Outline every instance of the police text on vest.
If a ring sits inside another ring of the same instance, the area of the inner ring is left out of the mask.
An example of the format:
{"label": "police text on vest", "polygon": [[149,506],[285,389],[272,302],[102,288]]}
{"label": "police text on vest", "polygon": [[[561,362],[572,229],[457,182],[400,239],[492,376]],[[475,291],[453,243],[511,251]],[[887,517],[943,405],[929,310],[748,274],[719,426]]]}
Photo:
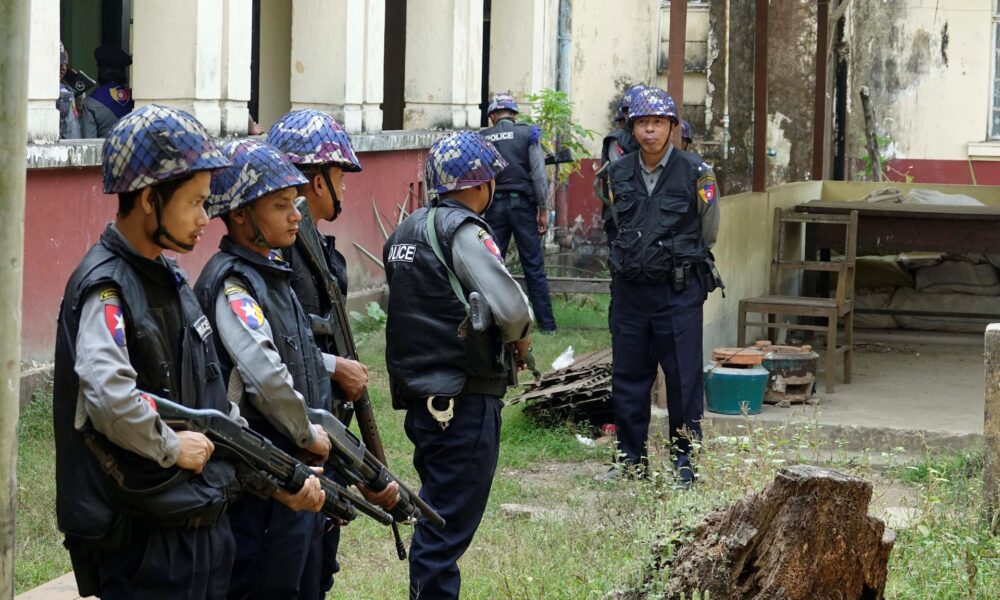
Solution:
{"label": "police text on vest", "polygon": [[392,246],[391,245],[388,257],[388,262],[413,262],[416,251],[416,246],[409,244],[396,244]]}

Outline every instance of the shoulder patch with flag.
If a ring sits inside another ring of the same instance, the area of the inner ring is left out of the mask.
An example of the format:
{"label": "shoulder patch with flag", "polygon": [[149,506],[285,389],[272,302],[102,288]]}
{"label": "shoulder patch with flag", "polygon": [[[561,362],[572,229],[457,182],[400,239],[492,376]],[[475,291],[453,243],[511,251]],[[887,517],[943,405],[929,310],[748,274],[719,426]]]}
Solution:
{"label": "shoulder patch with flag", "polygon": [[104,300],[104,324],[108,326],[108,331],[118,347],[125,347],[125,317],[122,313],[122,307],[116,302],[109,302],[108,300],[113,297],[117,300],[117,296],[110,296],[106,300],[102,294],[101,300]]}
{"label": "shoulder patch with flag", "polygon": [[486,230],[480,230],[478,234],[480,240],[490,253],[494,255],[501,264],[504,264],[504,259],[498,247],[493,239]]}
{"label": "shoulder patch with flag", "polygon": [[238,318],[243,322],[245,326],[252,330],[256,330],[262,327],[264,323],[264,317],[261,308],[251,296],[242,288],[235,286],[231,286],[226,288],[224,292],[231,309]]}
{"label": "shoulder patch with flag", "polygon": [[697,183],[698,195],[703,202],[707,204],[711,204],[715,202],[717,194],[716,178],[711,175],[706,175],[698,179]]}

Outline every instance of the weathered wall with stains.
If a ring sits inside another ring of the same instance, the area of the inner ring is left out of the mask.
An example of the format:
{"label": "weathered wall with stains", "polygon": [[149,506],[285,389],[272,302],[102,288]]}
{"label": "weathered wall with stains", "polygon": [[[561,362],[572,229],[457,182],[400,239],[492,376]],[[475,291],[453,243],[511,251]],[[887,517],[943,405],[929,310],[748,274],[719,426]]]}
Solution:
{"label": "weathered wall with stains", "polygon": [[615,2],[578,1],[573,3],[572,20],[571,97],[575,105],[574,115],[582,126],[598,132],[588,146],[593,155],[598,157],[602,137],[611,127],[612,111],[610,107],[614,99],[628,83],[651,82],[655,75],[659,4],[657,0],[619,0]]}
{"label": "weathered wall with stains", "polygon": [[[848,125],[848,158],[857,159],[865,155],[864,120],[858,93],[862,85],[870,86],[879,129],[890,135],[893,141],[886,152],[901,160],[893,161],[893,167],[906,172],[906,159],[968,161],[969,143],[986,140],[990,106],[990,80],[992,45],[992,0],[970,0],[939,2],[935,0],[889,0],[884,2],[854,2],[848,12],[847,38],[850,55],[850,95]],[[919,172],[911,172],[913,176],[920,180]]]}
{"label": "weathered wall with stains", "polygon": [[[813,135],[812,122],[816,35],[816,9],[814,0],[784,0],[779,4],[771,3],[768,21],[768,126],[767,141],[768,185],[810,179]],[[753,86],[755,19],[755,0],[730,0],[728,39],[726,35],[725,2],[717,2],[712,4],[709,54],[713,59],[709,66],[709,79],[713,84],[707,101],[713,116],[707,134],[722,143],[722,123],[727,97],[725,48],[729,44],[728,86],[729,140],[724,152],[720,149],[717,170],[724,193],[733,194],[750,189],[752,173],[753,125]]]}

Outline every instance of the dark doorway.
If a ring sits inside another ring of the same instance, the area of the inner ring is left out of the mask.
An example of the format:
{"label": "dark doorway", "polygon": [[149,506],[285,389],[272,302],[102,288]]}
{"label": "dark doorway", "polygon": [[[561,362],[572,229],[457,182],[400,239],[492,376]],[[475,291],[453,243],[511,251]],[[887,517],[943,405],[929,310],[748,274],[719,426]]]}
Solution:
{"label": "dark doorway", "polygon": [[260,77],[260,0],[253,0],[252,5],[252,26],[251,59],[251,77],[250,100],[248,104],[248,111],[251,117],[255,122],[259,122],[260,93],[259,89]]}
{"label": "dark doorway", "polygon": [[70,56],[70,68],[82,71],[96,80],[97,68],[94,52],[99,46],[106,45],[117,46],[130,53],[131,0],[60,0],[60,38]]}
{"label": "dark doorway", "polygon": [[491,90],[489,89],[490,73],[490,46],[491,24],[491,0],[484,0],[484,11],[482,47],[482,71],[481,94],[481,118],[480,127],[486,127],[489,125],[488,116],[486,111],[488,106]]}
{"label": "dark doorway", "polygon": [[386,0],[384,48],[383,98],[382,109],[384,130],[400,130],[404,128],[406,35],[407,0]]}

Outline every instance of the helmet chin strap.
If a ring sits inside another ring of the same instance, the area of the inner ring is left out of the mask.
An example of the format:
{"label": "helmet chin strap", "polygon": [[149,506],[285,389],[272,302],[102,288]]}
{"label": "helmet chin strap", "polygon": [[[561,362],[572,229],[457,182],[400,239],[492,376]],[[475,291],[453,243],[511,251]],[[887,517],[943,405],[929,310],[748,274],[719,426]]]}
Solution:
{"label": "helmet chin strap", "polygon": [[253,240],[254,245],[260,248],[269,249],[273,248],[268,242],[258,225],[250,206],[247,206],[245,211],[248,216],[252,229],[254,235]]}
{"label": "helmet chin strap", "polygon": [[332,181],[329,175],[330,166],[325,166],[321,170],[323,177],[333,199],[334,209],[334,215],[328,219],[331,222],[336,220],[342,212],[342,203],[332,183]]}
{"label": "helmet chin strap", "polygon": [[493,204],[495,191],[493,180],[487,182],[489,193],[489,199],[486,206],[480,214],[485,214]]}
{"label": "helmet chin strap", "polygon": [[167,250],[173,250],[173,248],[167,246],[162,242],[162,238],[166,238],[173,245],[187,252],[193,251],[195,245],[181,242],[174,237],[162,224],[162,207],[164,201],[158,190],[153,189],[151,192],[157,194],[152,203],[154,208],[157,226],[152,235],[153,242],[159,246]]}

